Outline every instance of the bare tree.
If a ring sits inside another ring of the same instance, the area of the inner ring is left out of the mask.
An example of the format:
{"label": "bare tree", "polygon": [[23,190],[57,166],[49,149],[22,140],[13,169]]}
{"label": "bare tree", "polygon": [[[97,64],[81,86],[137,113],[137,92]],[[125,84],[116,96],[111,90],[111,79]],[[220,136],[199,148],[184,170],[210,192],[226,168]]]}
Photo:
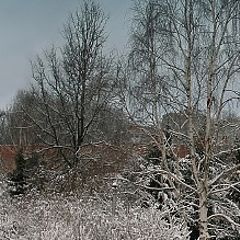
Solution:
{"label": "bare tree", "polygon": [[[174,119],[171,114],[169,116],[174,124],[178,125],[178,122],[188,127],[186,132],[172,126],[171,133],[187,145],[190,151],[190,155],[187,161],[187,167],[191,181],[183,176],[182,168],[184,163],[176,156],[173,146],[171,146],[174,162],[163,165],[158,172],[168,177],[171,188],[175,189],[177,201],[184,204],[183,210],[193,205],[197,214],[199,233],[199,239],[209,239],[211,235],[218,234],[219,238],[228,236],[228,228],[218,229],[216,223],[220,221],[225,221],[239,230],[239,223],[233,212],[240,211],[235,209],[236,204],[232,202],[227,210],[225,205],[229,189],[240,185],[232,178],[232,174],[237,174],[240,167],[236,160],[236,156],[226,154],[238,151],[238,147],[233,144],[223,152],[219,151],[222,143],[222,132],[225,127],[222,123],[222,113],[228,107],[228,103],[239,100],[239,88],[238,84],[239,68],[238,30],[239,24],[239,1],[203,1],[187,0],[183,1],[167,0],[157,1],[138,1],[135,13],[140,19],[134,19],[136,28],[133,37],[134,41],[132,57],[137,64],[138,77],[134,74],[134,80],[128,84],[133,86],[130,99],[134,104],[127,110],[130,114],[137,108],[144,111],[141,117],[147,119],[145,123],[154,127],[156,136],[150,135],[155,140],[162,131],[163,125],[152,124],[152,116],[158,119],[167,113],[174,111],[178,117]],[[165,83],[165,92],[155,86]],[[210,205],[215,203],[219,206],[210,212]],[[161,144],[169,147],[166,138],[159,136],[164,140]],[[200,140],[202,146],[201,152],[198,151]],[[197,118],[201,119],[201,126],[198,126]],[[161,106],[161,110],[156,111],[156,106]],[[238,124],[235,124],[235,129],[238,130]],[[129,104],[129,99],[124,102]],[[179,118],[184,118],[183,123]],[[223,161],[223,156],[228,159]],[[189,201],[189,196],[193,199]],[[160,23],[164,20],[165,24]]]}
{"label": "bare tree", "polygon": [[99,5],[91,1],[84,1],[80,11],[70,15],[68,22],[65,24],[63,34],[65,43],[62,48],[51,47],[50,51],[45,51],[43,57],[37,57],[36,61],[32,61],[33,76],[35,83],[33,86],[33,92],[37,103],[34,106],[35,117],[28,112],[24,111],[28,118],[40,131],[38,136],[41,141],[49,146],[55,146],[65,148],[69,148],[73,154],[77,155],[78,151],[100,111],[106,104],[111,95],[111,79],[110,75],[111,63],[111,59],[104,56],[103,49],[106,38],[104,29],[107,19]]}

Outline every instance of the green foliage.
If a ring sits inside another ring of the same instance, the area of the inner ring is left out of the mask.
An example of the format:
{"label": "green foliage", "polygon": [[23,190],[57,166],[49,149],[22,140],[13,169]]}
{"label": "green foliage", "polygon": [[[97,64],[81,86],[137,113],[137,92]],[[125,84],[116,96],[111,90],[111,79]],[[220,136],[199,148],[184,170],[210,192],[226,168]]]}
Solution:
{"label": "green foliage", "polygon": [[147,156],[146,155],[146,160],[149,164],[158,165],[160,164],[161,154],[161,153],[158,147],[156,146],[152,146],[149,150]]}
{"label": "green foliage", "polygon": [[16,168],[13,173],[10,180],[11,180],[11,182],[13,189],[11,189],[11,193],[12,195],[16,195],[23,194],[25,190],[26,180],[25,170],[26,168],[26,162],[23,155],[22,149],[19,149],[15,157],[15,160]]}
{"label": "green foliage", "polygon": [[16,154],[15,159],[15,165],[16,167],[13,173],[11,174],[10,179],[11,188],[10,192],[12,196],[13,195],[25,194],[26,191],[35,188],[33,189],[38,189],[38,185],[40,184],[37,173],[39,170],[39,157],[36,153],[32,153],[32,156],[28,158],[25,158],[22,149],[19,149]]}

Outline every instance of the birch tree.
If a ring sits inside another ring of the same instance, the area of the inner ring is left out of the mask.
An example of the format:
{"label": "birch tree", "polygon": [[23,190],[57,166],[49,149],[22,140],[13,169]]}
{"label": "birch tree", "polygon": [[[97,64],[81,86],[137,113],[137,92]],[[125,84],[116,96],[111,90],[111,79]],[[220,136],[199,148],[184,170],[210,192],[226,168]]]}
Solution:
{"label": "birch tree", "polygon": [[[130,42],[131,49],[128,60],[128,70],[126,78],[131,76],[132,78],[131,82],[128,82],[128,90],[131,94],[130,98],[126,100],[129,102],[127,111],[131,113],[132,120],[141,124],[154,126],[157,132],[158,138],[151,138],[158,147],[161,152],[162,158],[162,164],[166,166],[166,155],[167,139],[161,120],[161,115],[165,110],[171,95],[169,85],[170,85],[168,76],[162,70],[160,57],[171,49],[171,36],[168,32],[164,32],[165,35],[160,35],[159,32],[160,28],[164,31],[168,22],[162,12],[165,6],[159,5],[157,1],[136,1],[133,8],[135,14],[133,18],[132,31]],[[151,137],[151,133],[145,129],[142,129],[145,133]]]}
{"label": "birch tree", "polygon": [[[153,114],[149,110],[149,106],[154,106],[156,102],[163,107],[157,114],[158,119],[172,109],[180,116],[183,116],[187,120],[184,123],[187,127],[187,132],[176,131],[176,128],[172,127],[172,134],[188,146],[190,154],[187,162],[180,159],[176,155],[173,146],[170,149],[172,152],[172,165],[176,167],[161,167],[157,172],[167,177],[171,186],[177,194],[175,200],[185,206],[182,209],[190,208],[192,206],[195,212],[199,233],[199,240],[209,239],[215,236],[215,238],[221,239],[231,235],[230,230],[232,225],[232,232],[237,231],[239,235],[239,206],[228,198],[229,190],[237,186],[236,192],[239,190],[239,183],[233,176],[238,176],[240,166],[235,154],[239,148],[233,143],[229,145],[223,143],[223,130],[229,123],[223,124],[223,113],[229,106],[239,100],[239,83],[238,83],[239,70],[239,1],[221,1],[221,0],[195,1],[195,0],[175,1],[175,0],[149,1],[146,8],[145,2],[139,1],[140,6],[148,10],[143,13],[140,7],[135,12],[140,18],[137,20],[139,24],[147,23],[149,16],[160,16],[153,30],[156,42],[151,45],[155,47],[155,52],[150,47],[152,42],[145,39],[151,40],[152,33],[147,31],[149,25],[145,25],[145,32],[138,32],[138,43],[148,43],[148,51],[144,51],[147,46],[138,44],[140,53],[138,59],[140,59],[140,69],[149,75],[144,80],[145,86],[150,87],[152,82],[160,83],[160,80],[157,78],[156,69],[162,74],[168,76],[167,89],[169,93],[166,99],[160,97],[160,89],[150,90],[149,99],[146,99],[142,92],[137,98],[139,104],[140,99],[143,106],[148,106],[143,116],[149,119]],[[195,118],[203,118],[201,128]],[[224,222],[225,226],[222,230],[216,225]],[[190,175],[184,176],[183,165]],[[142,62],[149,64],[147,70],[144,68]],[[197,151],[199,142],[202,149],[201,153]],[[134,83],[135,86],[142,86],[140,81]],[[133,91],[132,98],[136,99],[136,91]],[[171,119],[176,125],[179,119]],[[150,56],[148,59],[143,53],[147,52]],[[160,23],[163,19],[165,22],[164,26]],[[238,124],[233,125],[237,131]],[[143,60],[139,57],[141,54],[144,56]],[[157,45],[161,51],[156,51]],[[216,205],[218,206],[213,208],[210,206]],[[151,75],[152,72],[155,72],[155,75]],[[151,121],[147,121],[151,125]],[[151,64],[154,59],[154,64]]]}

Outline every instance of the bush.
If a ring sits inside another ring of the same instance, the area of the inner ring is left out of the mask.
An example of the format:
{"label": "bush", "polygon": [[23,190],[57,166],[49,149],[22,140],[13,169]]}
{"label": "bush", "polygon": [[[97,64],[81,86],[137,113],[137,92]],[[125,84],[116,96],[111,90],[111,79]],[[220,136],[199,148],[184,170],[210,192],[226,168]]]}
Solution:
{"label": "bush", "polygon": [[10,204],[8,199],[4,198],[0,205],[2,210],[0,215],[1,219],[0,232],[2,239],[22,240],[29,239],[54,240],[54,239],[63,240],[73,240],[77,239],[90,240],[96,239],[107,240],[112,239],[116,240],[121,239],[142,240],[150,239],[173,240],[183,240],[188,239],[188,231],[185,225],[177,218],[168,219],[167,214],[163,214],[159,210],[151,209],[131,208],[128,212],[120,202],[116,209],[115,215],[112,214],[112,201],[104,201],[103,198],[94,198],[87,196],[79,198],[75,197],[69,197],[65,198],[59,195],[55,195],[50,197],[36,196],[34,198],[27,196],[16,199],[12,199]]}

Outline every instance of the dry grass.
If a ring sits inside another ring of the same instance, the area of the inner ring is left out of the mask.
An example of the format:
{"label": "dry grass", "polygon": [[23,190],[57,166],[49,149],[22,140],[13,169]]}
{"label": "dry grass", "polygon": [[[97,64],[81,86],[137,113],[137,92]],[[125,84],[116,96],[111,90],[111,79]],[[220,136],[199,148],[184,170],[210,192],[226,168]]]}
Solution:
{"label": "dry grass", "polygon": [[36,196],[10,200],[6,197],[2,198],[1,206],[0,231],[1,240],[7,239],[16,240],[26,240],[30,239],[53,240],[106,240],[112,239],[116,240],[121,239],[128,240],[147,240],[151,239],[162,240],[182,240],[187,239],[188,232],[184,226],[176,219],[167,220],[166,215],[162,214],[159,210],[151,209],[131,208],[128,212],[121,203],[118,203],[115,214],[113,216],[112,205],[112,201],[93,198],[87,196],[79,198],[73,197],[63,197],[55,195],[51,197]]}

